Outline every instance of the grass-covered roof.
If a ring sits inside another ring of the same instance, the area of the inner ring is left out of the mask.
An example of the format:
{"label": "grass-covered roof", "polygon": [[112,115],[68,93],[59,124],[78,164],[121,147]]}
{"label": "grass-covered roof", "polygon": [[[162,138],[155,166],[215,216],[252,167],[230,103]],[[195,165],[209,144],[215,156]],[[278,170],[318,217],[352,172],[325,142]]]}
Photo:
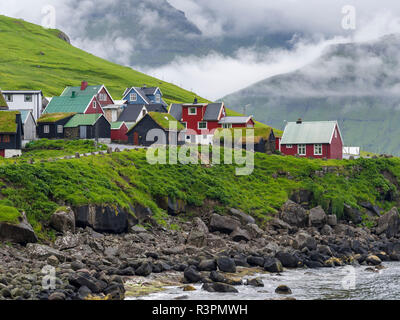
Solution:
{"label": "grass-covered roof", "polygon": [[53,123],[75,115],[75,113],[45,113],[47,114],[43,114],[37,121],[39,123]]}
{"label": "grass-covered roof", "polygon": [[185,128],[181,123],[176,120],[173,116],[167,113],[152,112],[148,112],[147,115],[138,122],[132,127],[131,127],[129,131],[130,131],[147,116],[149,116],[162,128],[166,130],[175,130],[175,128],[179,131],[184,130]]}
{"label": "grass-covered roof", "polygon": [[4,97],[1,91],[0,92],[0,107],[8,107],[7,102],[6,102]]}

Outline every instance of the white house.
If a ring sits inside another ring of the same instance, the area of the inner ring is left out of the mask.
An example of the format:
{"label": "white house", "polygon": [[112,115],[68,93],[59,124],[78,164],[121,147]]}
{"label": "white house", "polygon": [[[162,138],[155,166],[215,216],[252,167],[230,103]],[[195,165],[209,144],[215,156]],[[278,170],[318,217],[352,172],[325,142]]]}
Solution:
{"label": "white house", "polygon": [[2,91],[4,97],[9,107],[9,110],[30,110],[34,117],[35,121],[40,117],[43,110],[43,96],[42,91],[24,90],[20,91],[15,90],[11,91]]}

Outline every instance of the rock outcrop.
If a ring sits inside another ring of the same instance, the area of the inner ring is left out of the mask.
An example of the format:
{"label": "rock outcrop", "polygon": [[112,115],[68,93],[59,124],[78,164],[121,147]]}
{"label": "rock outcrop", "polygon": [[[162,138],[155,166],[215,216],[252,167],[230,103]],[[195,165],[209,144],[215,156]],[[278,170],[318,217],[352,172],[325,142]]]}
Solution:
{"label": "rock outcrop", "polygon": [[27,219],[25,213],[22,213],[19,219],[19,223],[16,224],[7,222],[0,222],[0,241],[8,241],[21,244],[34,243],[38,241],[38,240],[34,231]]}

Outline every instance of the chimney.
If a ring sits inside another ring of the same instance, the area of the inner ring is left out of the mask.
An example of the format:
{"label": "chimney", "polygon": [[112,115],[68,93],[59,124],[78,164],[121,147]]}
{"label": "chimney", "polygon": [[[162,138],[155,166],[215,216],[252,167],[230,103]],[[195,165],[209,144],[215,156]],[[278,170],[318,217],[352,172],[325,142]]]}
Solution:
{"label": "chimney", "polygon": [[198,100],[196,96],[194,99],[193,105],[194,104],[198,104]]}
{"label": "chimney", "polygon": [[84,91],[88,86],[88,82],[86,81],[82,81],[81,86],[81,91]]}
{"label": "chimney", "polygon": [[296,123],[298,124],[302,124],[302,120],[303,119],[299,118]]}
{"label": "chimney", "polygon": [[72,91],[72,98],[75,98],[76,96],[76,92],[74,91]]}

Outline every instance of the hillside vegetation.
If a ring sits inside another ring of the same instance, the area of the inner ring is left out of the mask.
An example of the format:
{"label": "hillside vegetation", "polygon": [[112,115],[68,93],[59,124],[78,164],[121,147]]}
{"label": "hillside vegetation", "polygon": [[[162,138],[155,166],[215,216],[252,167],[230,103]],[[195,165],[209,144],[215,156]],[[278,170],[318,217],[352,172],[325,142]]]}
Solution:
{"label": "hillside vegetation", "polygon": [[[209,209],[223,214],[230,206],[241,209],[253,216],[262,224],[275,216],[284,202],[297,190],[309,190],[313,192],[313,205],[322,205],[324,209],[340,217],[343,213],[345,203],[355,208],[362,209],[358,203],[365,201],[376,204],[387,210],[396,204],[398,190],[394,184],[385,178],[384,172],[389,172],[398,184],[400,176],[400,159],[396,158],[362,159],[349,161],[304,159],[255,153],[255,170],[250,176],[235,176],[236,165],[219,165],[209,166],[189,164],[185,165],[152,165],[147,162],[145,149],[68,160],[48,161],[38,161],[32,165],[22,158],[14,164],[5,160],[0,167],[1,205],[17,208],[20,212],[24,211],[40,237],[45,238],[49,236],[46,226],[52,213],[61,206],[79,206],[87,204],[105,204],[122,207],[129,211],[130,205],[138,203],[151,208],[158,223],[165,225],[166,212],[158,206],[158,200],[167,197],[183,200],[188,206],[188,217],[210,200],[216,205]],[[328,171],[323,175],[316,174],[326,167],[334,167],[334,171]],[[392,195],[390,201],[386,201],[388,193]]]}

